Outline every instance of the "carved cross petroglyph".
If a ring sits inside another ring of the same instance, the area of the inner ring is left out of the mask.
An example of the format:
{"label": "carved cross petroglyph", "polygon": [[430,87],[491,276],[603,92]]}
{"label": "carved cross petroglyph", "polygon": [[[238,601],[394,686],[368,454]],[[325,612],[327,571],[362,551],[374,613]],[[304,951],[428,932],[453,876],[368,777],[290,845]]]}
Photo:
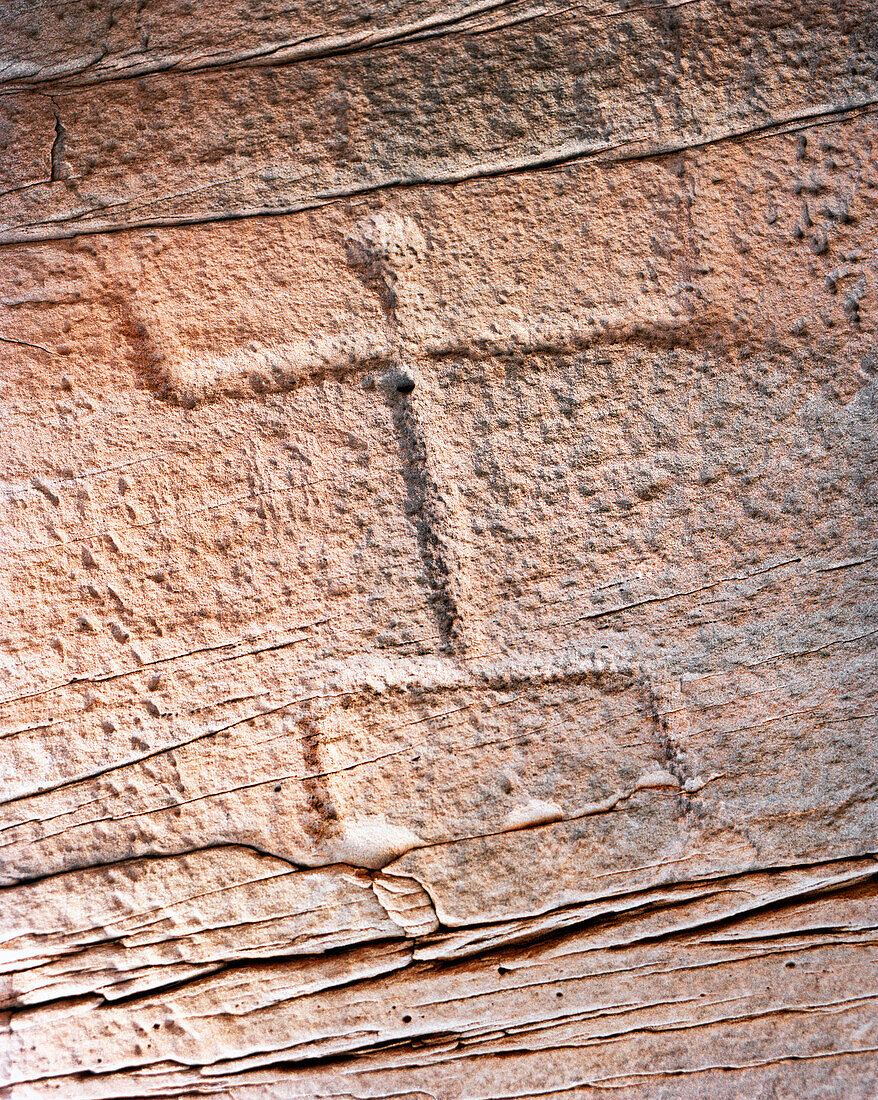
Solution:
{"label": "carved cross petroglyph", "polygon": [[[622,321],[590,330],[528,326],[451,344],[449,333],[438,331],[440,306],[417,279],[427,253],[423,235],[411,219],[376,214],[357,223],[345,242],[347,261],[382,304],[386,321],[381,332],[356,331],[341,339],[253,349],[226,356],[158,360],[166,388],[182,403],[196,404],[219,395],[252,397],[254,392],[287,390],[328,377],[356,377],[361,385],[377,375],[396,430],[406,492],[443,652],[414,660],[361,653],[346,669],[308,670],[305,690],[211,729],[198,728],[94,771],[82,779],[63,780],[34,792],[42,797],[70,787],[78,803],[80,782],[95,784],[85,805],[101,804],[102,812],[70,827],[78,832],[73,846],[66,826],[38,841],[56,845],[39,850],[39,867],[69,868],[86,853],[113,850],[130,857],[188,850],[189,844],[246,844],[305,866],[344,863],[370,868],[384,867],[406,851],[451,839],[442,822],[430,824],[423,837],[410,829],[403,794],[390,822],[373,812],[368,785],[329,778],[403,753],[398,747],[332,766],[320,757],[321,724],[341,696],[365,695],[362,725],[350,740],[366,742],[384,719],[366,714],[376,667],[407,692],[506,690],[511,680],[529,684],[581,681],[606,669],[605,657],[564,647],[563,655],[538,653],[537,647],[486,655],[469,551],[473,534],[452,473],[455,464],[437,363],[444,356],[475,359],[481,356],[576,351],[590,343],[623,337]],[[435,926],[436,916],[418,887],[402,887],[389,876],[383,882],[384,893],[405,899],[399,921],[421,932]],[[557,804],[532,799],[513,811],[503,831],[566,818]],[[253,722],[275,722],[281,713],[289,714],[290,727],[239,748],[223,740]],[[622,788],[606,802],[589,803],[576,817],[606,812],[632,795]],[[27,825],[19,843],[16,873],[33,873]],[[432,795],[414,792],[411,802],[411,822],[424,820]],[[311,671],[332,679],[331,691],[314,693]],[[137,778],[131,787],[116,786],[116,774],[128,769]],[[142,788],[150,796],[132,806],[129,791]],[[96,678],[101,681],[140,672],[131,668]],[[300,740],[301,760],[284,740],[288,736]],[[667,781],[647,776],[633,791]],[[344,795],[337,810],[331,798],[335,782]],[[339,727],[348,730],[356,716],[347,711]],[[175,753],[188,754],[181,774]],[[172,829],[158,815],[174,813]],[[239,778],[225,777],[229,767]],[[157,773],[162,790],[155,794]]]}
{"label": "carved cross petroglyph", "polygon": [[381,303],[386,322],[380,331],[353,328],[348,334],[193,360],[183,357],[178,364],[161,369],[167,386],[177,400],[191,405],[220,396],[252,397],[254,393],[279,392],[328,377],[340,378],[375,373],[388,397],[397,434],[410,513],[414,518],[421,557],[430,586],[443,652],[469,656],[482,641],[466,556],[473,535],[453,477],[449,472],[451,449],[443,431],[448,419],[434,364],[443,357],[571,354],[594,345],[648,337],[652,343],[676,343],[686,322],[672,316],[633,316],[630,311],[572,322],[512,322],[491,325],[490,331],[461,340],[442,325],[442,310],[419,279],[427,258],[427,244],[417,224],[409,217],[379,213],[360,220],[345,238],[346,260]]}
{"label": "carved cross petroglyph", "polygon": [[165,384],[176,400],[193,405],[215,396],[252,396],[254,392],[287,390],[316,379],[374,372],[387,396],[397,434],[403,475],[424,569],[429,583],[442,651],[451,654],[471,653],[479,634],[469,597],[465,548],[471,538],[454,481],[446,472],[448,447],[443,438],[443,409],[430,358],[444,345],[436,322],[440,311],[416,277],[426,257],[427,243],[412,218],[377,214],[359,221],[345,239],[346,259],[365,285],[378,296],[387,322],[382,332],[356,330],[342,337],[280,346],[160,365]]}

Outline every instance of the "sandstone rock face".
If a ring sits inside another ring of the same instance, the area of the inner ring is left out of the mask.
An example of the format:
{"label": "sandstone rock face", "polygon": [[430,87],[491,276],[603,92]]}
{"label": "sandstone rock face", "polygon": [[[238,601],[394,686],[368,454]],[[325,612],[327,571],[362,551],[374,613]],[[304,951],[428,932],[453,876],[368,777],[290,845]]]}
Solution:
{"label": "sandstone rock face", "polygon": [[868,1100],[878,1095],[876,865],[878,253],[878,12],[871,0],[687,0],[646,4],[423,0],[335,3],[11,0],[0,15],[0,290],[3,627],[0,637],[2,1078],[6,1098],[555,1098]]}

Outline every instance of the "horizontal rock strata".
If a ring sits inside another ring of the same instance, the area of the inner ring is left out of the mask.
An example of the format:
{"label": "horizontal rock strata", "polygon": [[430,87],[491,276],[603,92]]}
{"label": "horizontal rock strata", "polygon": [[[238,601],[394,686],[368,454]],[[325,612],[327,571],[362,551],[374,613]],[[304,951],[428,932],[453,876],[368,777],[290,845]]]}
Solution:
{"label": "horizontal rock strata", "polygon": [[37,2],[0,12],[0,300],[3,629],[0,650],[1,1095],[13,1099],[346,1097],[490,1100],[618,1096],[640,1100],[868,1100],[878,1092],[875,1010],[878,493],[876,295],[878,280],[878,19],[872,3],[700,0],[645,5],[383,0],[373,6]]}

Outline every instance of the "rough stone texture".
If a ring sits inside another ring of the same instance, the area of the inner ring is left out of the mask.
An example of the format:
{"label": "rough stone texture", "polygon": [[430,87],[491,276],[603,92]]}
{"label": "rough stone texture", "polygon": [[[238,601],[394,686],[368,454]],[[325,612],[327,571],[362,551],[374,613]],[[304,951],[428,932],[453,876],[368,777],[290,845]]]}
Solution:
{"label": "rough stone texture", "polygon": [[0,337],[2,348],[1,910],[4,1098],[552,1098],[872,1100],[878,1093],[875,779],[878,346],[878,14],[871,0],[690,0],[628,6],[398,0],[334,3],[12,0],[0,14]]}

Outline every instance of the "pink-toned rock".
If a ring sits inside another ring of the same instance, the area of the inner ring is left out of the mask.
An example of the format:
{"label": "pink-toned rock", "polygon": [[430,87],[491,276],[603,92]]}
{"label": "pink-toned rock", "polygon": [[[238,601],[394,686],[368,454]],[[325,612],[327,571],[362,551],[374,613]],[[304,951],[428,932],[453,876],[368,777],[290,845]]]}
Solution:
{"label": "pink-toned rock", "polygon": [[615,1095],[645,1100],[869,1099],[878,1094],[875,988],[876,775],[876,290],[878,286],[878,24],[873,4],[699,2],[600,7],[386,0],[376,5],[38,3],[0,12],[0,299],[3,630],[0,636],[2,1080],[9,1099],[431,1097],[437,1100]]}

